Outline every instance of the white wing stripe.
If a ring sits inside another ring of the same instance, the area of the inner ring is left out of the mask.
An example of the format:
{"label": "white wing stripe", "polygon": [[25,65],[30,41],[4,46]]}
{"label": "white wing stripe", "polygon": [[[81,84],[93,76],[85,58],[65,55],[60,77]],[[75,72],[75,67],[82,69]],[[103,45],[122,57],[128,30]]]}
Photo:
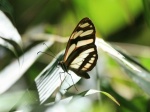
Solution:
{"label": "white wing stripe", "polygon": [[85,68],[90,68],[91,64],[87,63],[84,67]]}
{"label": "white wing stripe", "polygon": [[88,49],[81,53],[81,56],[83,54],[87,54],[94,51],[94,48],[89,48],[91,49]]}
{"label": "white wing stripe", "polygon": [[91,29],[92,30],[88,30],[84,32],[80,35],[80,37],[84,37],[84,36],[92,34],[93,30]]}
{"label": "white wing stripe", "polygon": [[71,68],[78,69],[79,67],[79,65],[77,64],[73,64],[69,66],[73,67]]}
{"label": "white wing stripe", "polygon": [[93,60],[88,61],[91,63],[92,63],[95,61]]}
{"label": "white wing stripe", "polygon": [[76,64],[80,62],[81,62],[82,65],[83,59],[81,58],[78,58],[74,59],[74,60],[71,64],[71,65]]}
{"label": "white wing stripe", "polygon": [[88,69],[86,68],[82,68],[83,69],[80,69],[84,71]]}
{"label": "white wing stripe", "polygon": [[[89,49],[79,54],[79,56],[74,59],[71,64],[75,64],[80,62],[84,62],[83,61],[89,54],[89,53],[94,51],[94,48],[90,48],[92,49]],[[89,60],[92,61],[89,63],[93,63],[94,60],[93,59]]]}
{"label": "white wing stripe", "polygon": [[77,47],[83,46],[88,44],[93,43],[94,40],[93,39],[89,39],[87,40],[82,40],[77,43]]}
{"label": "white wing stripe", "polygon": [[96,60],[94,59],[96,58],[91,58],[92,61]]}
{"label": "white wing stripe", "polygon": [[72,52],[75,48],[76,47],[75,44],[72,44],[68,50],[67,54],[65,58],[65,61],[68,57]]}
{"label": "white wing stripe", "polygon": [[85,58],[90,54],[80,54],[79,57],[80,58],[84,59]]}
{"label": "white wing stripe", "polygon": [[[94,48],[90,48],[92,49],[89,49],[79,54],[79,56],[74,59],[71,64],[72,66],[72,64],[76,64],[80,62],[83,62],[85,58],[89,55],[89,53],[94,51]],[[90,63],[93,63],[94,60],[92,59],[91,58]]]}
{"label": "white wing stripe", "polygon": [[81,25],[80,23],[79,27],[83,28],[89,26],[89,23],[85,23]]}
{"label": "white wing stripe", "polygon": [[79,35],[83,33],[83,31],[81,29],[79,32],[75,32],[73,36],[73,39],[77,38]]}

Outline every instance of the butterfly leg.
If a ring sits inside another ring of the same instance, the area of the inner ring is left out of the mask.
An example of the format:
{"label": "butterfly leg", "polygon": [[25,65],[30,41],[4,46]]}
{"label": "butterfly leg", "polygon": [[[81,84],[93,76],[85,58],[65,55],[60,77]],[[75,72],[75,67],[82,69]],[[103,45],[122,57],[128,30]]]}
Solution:
{"label": "butterfly leg", "polygon": [[77,91],[78,91],[77,87],[76,87],[72,77],[71,74],[70,74],[67,72],[70,76],[73,83],[73,85]]}
{"label": "butterfly leg", "polygon": [[[61,78],[61,74],[63,73],[64,74],[66,72],[59,72],[61,83],[62,86],[62,82],[63,82]],[[64,81],[66,81],[66,82],[70,87],[70,84],[65,80],[67,76],[65,76]]]}

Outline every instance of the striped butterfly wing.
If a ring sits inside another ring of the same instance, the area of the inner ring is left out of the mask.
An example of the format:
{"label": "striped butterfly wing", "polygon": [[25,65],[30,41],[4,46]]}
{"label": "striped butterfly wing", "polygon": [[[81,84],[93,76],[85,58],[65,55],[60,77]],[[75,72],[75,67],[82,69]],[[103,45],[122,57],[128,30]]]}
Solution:
{"label": "striped butterfly wing", "polygon": [[78,24],[74,30],[70,37],[66,48],[65,55],[63,61],[66,67],[67,68],[71,70],[77,74],[78,76],[86,78],[90,78],[90,77],[87,72],[88,71],[92,70],[93,68],[96,64],[98,58],[97,51],[95,43],[95,28],[92,22],[89,18],[83,18]]}

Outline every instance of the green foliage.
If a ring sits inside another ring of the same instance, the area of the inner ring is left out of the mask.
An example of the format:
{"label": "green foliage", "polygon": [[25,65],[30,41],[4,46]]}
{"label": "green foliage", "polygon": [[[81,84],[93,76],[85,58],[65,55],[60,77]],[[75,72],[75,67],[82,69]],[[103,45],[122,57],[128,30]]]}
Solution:
{"label": "green foliage", "polygon": [[86,6],[85,3],[85,1],[75,0],[74,1],[79,9],[77,9],[77,11],[78,13],[81,9],[86,12],[85,16],[87,15],[95,22],[97,27],[101,34],[102,34],[105,36],[106,36],[118,30],[119,29],[121,29],[127,25],[132,24],[132,23],[136,17],[140,14],[143,9],[142,2],[141,0],[125,0],[121,1],[117,0],[104,0],[100,1],[98,0],[94,1],[94,2],[89,0],[89,1],[86,2]]}
{"label": "green foliage", "polygon": [[[0,31],[0,59],[1,63],[0,68],[1,68],[0,77],[0,111],[20,110],[29,111],[49,111],[61,109],[67,111],[78,112],[82,111],[89,112],[114,112],[118,111],[123,112],[145,112],[149,110],[150,81],[149,62],[150,61],[149,46],[145,47],[144,45],[149,45],[149,38],[150,34],[147,25],[150,25],[149,4],[148,0],[100,0],[93,1],[77,0],[68,1],[70,0],[39,0],[35,1],[27,0],[11,0],[10,3],[6,0],[0,0],[0,9],[4,12],[8,14],[11,18],[15,18],[17,31],[15,28],[7,19],[6,17],[0,21],[1,28]],[[92,20],[96,27],[97,35],[99,37],[115,41],[116,43],[111,43],[106,42],[102,39],[98,38],[96,41],[99,55],[99,59],[95,68],[89,73],[91,77],[89,80],[85,80],[78,77],[73,72],[69,71],[70,75],[64,73],[58,65],[58,61],[62,60],[63,52],[57,53],[65,48],[66,38],[60,36],[69,36],[78,22],[84,17],[88,17]],[[15,54],[17,58],[14,59],[11,52]],[[20,35],[17,30],[22,33],[22,41]],[[0,17],[4,18],[4,15],[0,13]],[[142,45],[134,45],[133,43],[140,44]],[[57,56],[53,56],[53,54],[59,54]],[[22,47],[23,45],[24,52],[22,52]],[[147,20],[144,19],[144,13]],[[123,43],[117,43],[120,40]],[[130,45],[124,42],[132,43]],[[39,51],[44,52],[37,54]],[[118,106],[118,101],[121,106]],[[74,88],[77,87],[78,91]]]}
{"label": "green foliage", "polygon": [[12,5],[7,1],[9,0],[0,0],[0,10],[7,14],[10,19],[11,20],[14,25],[15,23],[14,16],[13,9]]}
{"label": "green foliage", "polygon": [[150,12],[149,14],[150,10],[150,1],[148,0],[143,0],[144,9],[145,11],[145,16],[148,24],[150,27]]}

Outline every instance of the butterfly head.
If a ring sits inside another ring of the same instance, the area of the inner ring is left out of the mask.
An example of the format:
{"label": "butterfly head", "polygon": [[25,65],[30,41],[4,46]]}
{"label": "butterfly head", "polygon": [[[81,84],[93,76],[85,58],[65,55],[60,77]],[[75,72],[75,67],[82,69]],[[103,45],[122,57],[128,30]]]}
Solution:
{"label": "butterfly head", "polygon": [[64,62],[63,61],[59,61],[58,63],[59,67],[60,65],[64,71],[65,72],[69,71],[68,70]]}
{"label": "butterfly head", "polygon": [[63,62],[61,61],[59,61],[58,64],[60,66],[62,66]]}

